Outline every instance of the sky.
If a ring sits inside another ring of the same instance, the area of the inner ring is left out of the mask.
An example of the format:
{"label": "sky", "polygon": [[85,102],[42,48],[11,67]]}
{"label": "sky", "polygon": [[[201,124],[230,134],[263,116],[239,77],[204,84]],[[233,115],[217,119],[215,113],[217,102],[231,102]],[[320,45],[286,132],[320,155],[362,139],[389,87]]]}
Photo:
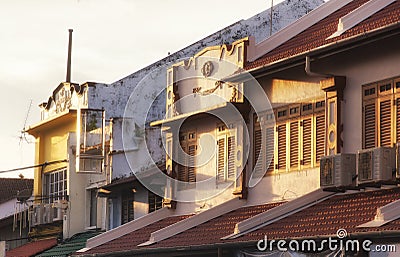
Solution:
{"label": "sky", "polygon": [[[1,172],[6,170],[34,165],[34,138],[20,140],[21,132],[25,126],[36,124],[40,120],[39,104],[46,101],[56,87],[65,80],[66,72],[68,37],[68,29],[73,28],[72,61],[71,81],[81,84],[88,81],[111,83],[124,77],[166,56],[169,52],[173,53],[239,20],[248,18],[270,7],[271,0],[252,0],[245,2],[237,0],[227,1],[204,0],[200,1],[167,0],[1,0],[0,7],[0,112],[1,117],[0,136],[0,177],[17,177],[21,173],[27,178],[33,178],[33,169],[15,172]],[[283,0],[273,0],[275,4]]]}

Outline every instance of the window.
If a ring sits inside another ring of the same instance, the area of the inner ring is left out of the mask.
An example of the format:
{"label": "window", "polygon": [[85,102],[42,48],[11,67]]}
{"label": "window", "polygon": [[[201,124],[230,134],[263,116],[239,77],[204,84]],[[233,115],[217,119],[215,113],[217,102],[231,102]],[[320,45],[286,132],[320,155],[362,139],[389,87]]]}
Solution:
{"label": "window", "polygon": [[93,226],[97,226],[97,190],[90,190],[90,222],[89,226],[91,227]]}
{"label": "window", "polygon": [[315,118],[315,124],[316,130],[315,142],[316,151],[315,149],[316,155],[316,163],[318,164],[320,160],[320,158],[324,155],[325,151],[325,114],[323,113],[319,113]]}
{"label": "window", "polygon": [[44,187],[44,195],[48,196],[48,203],[51,203],[57,200],[66,199],[67,197],[67,170],[68,169],[64,168],[59,170],[48,173],[45,173],[44,182],[45,182]]}
{"label": "window", "polygon": [[148,197],[149,209],[149,213],[150,213],[162,208],[162,206],[163,198],[157,195],[152,192],[148,191]]}
{"label": "window", "polygon": [[104,110],[78,109],[78,113],[77,125],[78,129],[77,131],[76,168],[76,172],[83,172],[100,173],[103,169],[105,149],[105,114]]}
{"label": "window", "polygon": [[[325,100],[319,100],[311,102],[281,107],[274,112],[277,114],[276,124],[272,124],[272,122],[268,122],[268,117],[274,117],[270,114],[263,114],[258,117],[254,114],[253,160],[253,166],[256,172],[262,170],[266,170],[267,172],[278,171],[298,170],[304,168],[318,166],[320,158],[325,154]],[[266,139],[262,139],[262,134],[260,121],[264,121],[266,128],[264,133],[266,133]],[[258,156],[262,156],[262,162],[257,162]],[[268,160],[271,160],[270,166],[266,167]]]}
{"label": "window", "polygon": [[188,133],[181,133],[179,137],[182,151],[183,152],[179,151],[180,155],[179,161],[178,168],[178,180],[185,182],[196,182],[196,175],[195,158],[197,150],[197,141],[195,132],[190,132]]}
{"label": "window", "polygon": [[302,145],[303,157],[301,163],[303,165],[308,166],[312,164],[312,117],[308,117],[304,118],[301,124],[303,128],[302,139]]}
{"label": "window", "polygon": [[278,157],[277,164],[275,168],[278,169],[286,169],[286,127],[286,123],[284,123],[282,124],[277,126],[278,142]]}
{"label": "window", "polygon": [[[269,113],[261,116],[263,117],[259,119],[255,113],[254,116],[254,131],[253,135],[254,151],[253,167],[255,167],[255,172],[260,173],[266,171],[265,175],[266,174],[272,172],[274,169],[274,129],[275,129],[273,125],[274,115],[273,113]],[[262,132],[261,128],[260,119],[265,125],[264,137],[262,137]]]}
{"label": "window", "polygon": [[127,192],[122,194],[121,204],[121,224],[124,224],[134,219],[134,194],[131,192]]}
{"label": "window", "polygon": [[299,161],[299,121],[297,120],[290,122],[290,168],[293,169],[298,169]]}
{"label": "window", "polygon": [[217,128],[217,172],[216,176],[217,182],[221,182],[229,180],[235,180],[235,144],[236,146],[235,137],[235,132],[233,129],[229,129],[224,125],[219,125]]}
{"label": "window", "polygon": [[400,137],[400,111],[398,107],[400,103],[400,89],[398,92],[399,83],[399,79],[395,79],[362,86],[363,94],[363,140],[363,148],[366,149],[381,146],[391,147],[394,143],[399,141]]}

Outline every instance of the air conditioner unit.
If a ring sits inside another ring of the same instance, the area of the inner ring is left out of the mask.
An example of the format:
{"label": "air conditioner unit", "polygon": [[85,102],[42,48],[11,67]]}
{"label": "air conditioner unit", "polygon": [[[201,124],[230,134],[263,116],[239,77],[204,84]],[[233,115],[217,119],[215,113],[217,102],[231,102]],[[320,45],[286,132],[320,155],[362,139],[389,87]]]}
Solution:
{"label": "air conditioner unit", "polygon": [[52,204],[46,204],[44,205],[43,220],[43,224],[53,223],[51,222],[53,222],[54,210],[52,206]]}
{"label": "air conditioner unit", "polygon": [[56,200],[52,205],[54,213],[53,217],[53,221],[56,221],[63,220],[63,212],[68,206],[68,202],[65,200]]}
{"label": "air conditioner unit", "polygon": [[63,209],[61,208],[53,208],[53,221],[58,221],[63,220]]}
{"label": "air conditioner unit", "polygon": [[352,185],[353,181],[352,180],[356,174],[356,154],[336,154],[338,155],[327,156],[323,156],[320,160],[320,184],[321,188],[335,187]]}
{"label": "air conditioner unit", "polygon": [[32,206],[32,210],[30,216],[31,214],[30,219],[31,225],[29,226],[33,227],[39,225],[43,223],[43,219],[44,205],[41,203],[34,203]]}
{"label": "air conditioner unit", "polygon": [[395,150],[397,149],[390,147],[377,147],[358,151],[358,168],[357,172],[358,176],[357,179],[359,184],[373,182],[386,181],[394,179],[396,165]]}

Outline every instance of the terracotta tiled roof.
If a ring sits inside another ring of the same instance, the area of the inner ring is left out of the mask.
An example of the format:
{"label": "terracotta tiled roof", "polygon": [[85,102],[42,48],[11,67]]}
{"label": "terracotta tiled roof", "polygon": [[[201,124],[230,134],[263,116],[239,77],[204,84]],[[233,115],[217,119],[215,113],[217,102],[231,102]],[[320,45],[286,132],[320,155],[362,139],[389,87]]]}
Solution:
{"label": "terracotta tiled roof", "polygon": [[9,200],[17,197],[17,192],[20,191],[27,189],[32,190],[33,188],[33,179],[8,178],[0,178],[0,203],[2,203]]}
{"label": "terracotta tiled roof", "polygon": [[301,54],[332,43],[338,42],[342,40],[364,35],[364,34],[383,27],[400,22],[400,1],[396,1],[381,10],[358,24],[341,35],[330,39],[326,39],[333,34],[337,29],[339,19],[342,17],[368,1],[369,0],[355,0],[328,16],[322,20],[276,48],[253,62],[247,63],[245,69],[249,70],[267,65],[274,62]]}
{"label": "terracotta tiled roof", "polygon": [[276,222],[234,239],[222,240],[220,238],[232,234],[236,223],[244,220],[278,205],[281,203],[244,207],[214,219],[181,233],[152,245],[144,247],[138,247],[137,245],[147,241],[151,233],[162,228],[188,217],[182,216],[170,217],[92,249],[83,254],[97,254],[122,251],[126,252],[138,250],[164,249],[190,247],[197,246],[212,247],[216,244],[252,243],[262,239],[267,235],[269,239],[302,238],[312,238],[331,235],[335,235],[339,228],[346,229],[348,233],[379,231],[400,231],[400,219],[396,220],[378,228],[357,228],[357,226],[373,219],[377,209],[400,198],[400,187],[392,189],[385,189],[374,191],[338,195],[291,215]]}
{"label": "terracotta tiled roof", "polygon": [[94,248],[84,253],[74,253],[80,256],[80,254],[107,253],[113,252],[128,251],[139,247],[136,245],[146,242],[149,238],[151,233],[168,226],[172,224],[176,223],[191,216],[192,215],[185,215],[181,216],[175,216],[163,219],[159,221],[149,225],[139,230],[132,232],[121,237],[113,240],[109,242]]}
{"label": "terracotta tiled roof", "polygon": [[13,249],[6,252],[6,257],[25,257],[34,256],[56,245],[57,245],[57,241],[56,237],[51,239],[47,239],[31,242],[28,243],[19,247]]}
{"label": "terracotta tiled roof", "polygon": [[[148,248],[171,247],[194,245],[203,245],[212,244],[217,242],[222,243],[221,237],[226,235],[233,231],[236,223],[268,210],[280,204],[281,203],[273,203],[275,204],[270,204],[255,206],[241,208],[237,210],[209,221],[182,233],[153,245],[148,246]],[[131,233],[85,252],[85,254],[100,253],[104,253],[118,251],[127,251],[137,249],[143,249],[143,247],[137,247],[137,245],[146,242],[149,238],[151,233],[191,216],[186,215],[184,216],[176,216],[167,218],[152,224],[140,230]]]}
{"label": "terracotta tiled roof", "polygon": [[273,208],[283,203],[272,203],[263,205],[244,207],[209,221],[170,238],[149,246],[149,248],[169,247],[173,246],[175,247],[191,245],[206,245],[218,243],[225,243],[221,238],[229,234],[233,233],[236,223],[237,223]]}
{"label": "terracotta tiled roof", "polygon": [[373,220],[377,209],[394,201],[400,199],[400,188],[398,188],[342,195],[335,196],[325,201],[294,214],[277,222],[264,227],[237,239],[240,241],[246,241],[261,240],[266,234],[270,239],[285,238],[303,238],[320,236],[335,235],[339,228],[344,229],[349,233],[395,230],[400,231],[400,219],[393,221],[383,226],[375,228],[357,228],[357,226],[367,222]]}

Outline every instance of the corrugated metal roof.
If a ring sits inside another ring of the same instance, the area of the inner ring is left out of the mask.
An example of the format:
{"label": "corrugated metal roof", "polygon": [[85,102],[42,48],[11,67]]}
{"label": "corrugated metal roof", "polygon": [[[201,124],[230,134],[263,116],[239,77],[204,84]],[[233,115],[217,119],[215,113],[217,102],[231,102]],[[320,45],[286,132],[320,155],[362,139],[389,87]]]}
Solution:
{"label": "corrugated metal roof", "polygon": [[89,232],[85,232],[77,234],[76,234],[69,239],[66,240],[62,243],[46,251],[45,251],[39,255],[36,256],[38,257],[66,257],[75,252],[85,247],[86,243],[86,241],[90,238],[98,235],[102,233],[103,232],[97,231],[87,231]]}

